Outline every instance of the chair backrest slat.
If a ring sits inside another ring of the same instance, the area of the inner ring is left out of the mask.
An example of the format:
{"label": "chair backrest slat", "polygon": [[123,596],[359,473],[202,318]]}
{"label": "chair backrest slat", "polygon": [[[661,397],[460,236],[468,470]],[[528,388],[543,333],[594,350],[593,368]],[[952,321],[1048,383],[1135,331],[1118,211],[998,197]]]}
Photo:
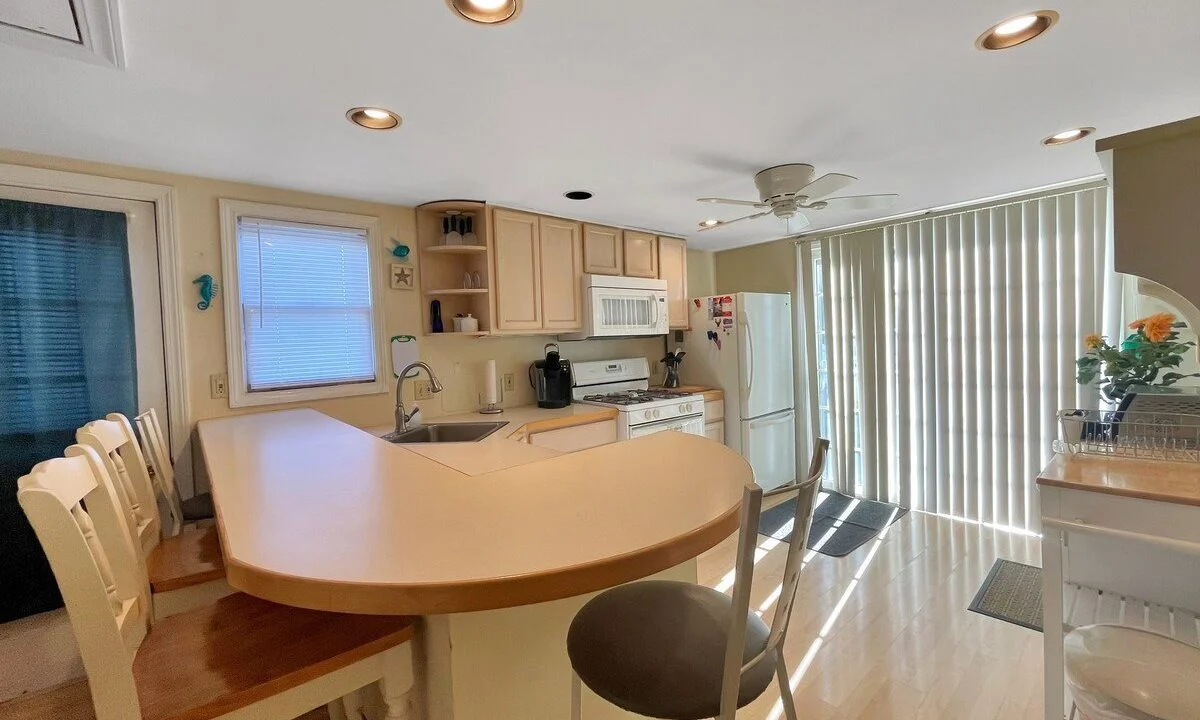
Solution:
{"label": "chair backrest slat", "polygon": [[800,482],[772,490],[769,494],[772,498],[795,496],[796,504],[780,592],[766,645],[753,657],[745,661],[745,637],[756,552],[758,545],[757,539],[764,492],[758,485],[748,485],[743,493],[732,602],[733,612],[727,642],[722,681],[720,720],[733,720],[736,714],[741,675],[783,644],[797,591],[813,513],[819,493],[829,441],[818,437],[806,478]]}
{"label": "chair backrest slat", "polygon": [[102,461],[117,490],[118,498],[126,502],[126,513],[130,518],[130,524],[138,539],[144,558],[156,546],[161,538],[161,523],[155,491],[149,474],[147,465],[131,426],[125,416],[113,414],[102,420],[96,420],[85,425],[76,432],[77,442],[94,450]]}
{"label": "chair backrest slat", "polygon": [[140,716],[132,670],[132,660],[147,631],[150,605],[147,580],[126,521],[126,513],[98,454],[82,445],[68,447],[68,457],[52,459],[39,464],[18,481],[18,500],[35,531],[52,568],[62,594],[89,681],[98,720],[123,720]]}
{"label": "chair backrest slat", "polygon": [[[153,407],[135,417],[135,422],[142,444],[143,452],[153,471],[152,479],[158,493],[162,496],[171,515],[172,525],[169,534],[174,535],[182,531],[184,522],[181,502],[176,484],[170,450]],[[107,419],[114,419],[111,414]]]}

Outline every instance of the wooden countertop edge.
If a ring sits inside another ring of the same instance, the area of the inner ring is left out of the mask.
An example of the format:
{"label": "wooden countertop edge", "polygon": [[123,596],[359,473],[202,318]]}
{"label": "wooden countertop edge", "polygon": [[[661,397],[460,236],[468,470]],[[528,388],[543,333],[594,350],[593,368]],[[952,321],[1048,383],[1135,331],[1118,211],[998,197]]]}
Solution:
{"label": "wooden countertop edge", "polygon": [[1146,500],[1184,505],[1200,506],[1200,496],[1183,496],[1175,494],[1091,484],[1038,476],[1036,484],[1072,490],[1097,493]]}
{"label": "wooden countertop edge", "polygon": [[[735,505],[719,517],[689,533],[647,548],[583,565],[528,575],[492,578],[478,581],[405,585],[361,584],[315,580],[286,575],[227,560],[226,575],[232,587],[265,600],[307,609],[365,614],[393,614],[430,615],[500,609],[551,601],[597,591],[646,577],[694,558],[716,545],[737,530],[739,507]],[[336,603],[329,602],[336,595]]]}
{"label": "wooden countertop edge", "polygon": [[565,417],[531,421],[515,429],[509,436],[519,435],[523,433],[527,435],[590,424],[616,419],[619,413],[616,409],[597,407],[596,411],[583,414],[577,414]]}

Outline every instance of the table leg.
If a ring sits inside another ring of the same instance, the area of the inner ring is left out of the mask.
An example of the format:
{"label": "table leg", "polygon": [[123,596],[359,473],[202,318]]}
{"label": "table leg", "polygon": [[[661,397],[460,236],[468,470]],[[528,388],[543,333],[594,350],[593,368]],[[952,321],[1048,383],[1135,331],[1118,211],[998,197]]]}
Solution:
{"label": "table leg", "polygon": [[1065,702],[1064,694],[1063,623],[1063,532],[1043,527],[1042,548],[1043,584],[1044,696],[1045,707],[1044,714],[1045,720],[1062,720]]}

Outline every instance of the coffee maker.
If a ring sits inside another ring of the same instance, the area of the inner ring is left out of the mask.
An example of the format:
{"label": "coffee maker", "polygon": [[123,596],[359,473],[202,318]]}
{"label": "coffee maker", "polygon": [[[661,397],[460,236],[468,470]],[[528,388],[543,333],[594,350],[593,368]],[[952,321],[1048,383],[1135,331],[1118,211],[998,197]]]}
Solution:
{"label": "coffee maker", "polygon": [[554,409],[567,407],[572,401],[572,374],[570,361],[560,357],[557,344],[550,343],[544,346],[545,358],[534,362],[528,367],[530,385],[536,390],[538,408]]}

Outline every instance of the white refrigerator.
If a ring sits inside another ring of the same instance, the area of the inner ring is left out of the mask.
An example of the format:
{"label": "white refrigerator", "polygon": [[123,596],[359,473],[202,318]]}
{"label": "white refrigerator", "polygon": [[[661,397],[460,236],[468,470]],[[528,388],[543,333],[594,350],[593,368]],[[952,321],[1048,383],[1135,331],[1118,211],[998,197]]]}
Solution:
{"label": "white refrigerator", "polygon": [[738,293],[734,294],[694,298],[689,302],[690,330],[685,333],[684,349],[687,354],[680,368],[681,381],[685,384],[697,384],[721,388],[725,393],[725,443],[745,456],[753,468],[756,482],[765,489],[774,488],[796,480],[796,443],[793,382],[791,297],[787,294]]}

